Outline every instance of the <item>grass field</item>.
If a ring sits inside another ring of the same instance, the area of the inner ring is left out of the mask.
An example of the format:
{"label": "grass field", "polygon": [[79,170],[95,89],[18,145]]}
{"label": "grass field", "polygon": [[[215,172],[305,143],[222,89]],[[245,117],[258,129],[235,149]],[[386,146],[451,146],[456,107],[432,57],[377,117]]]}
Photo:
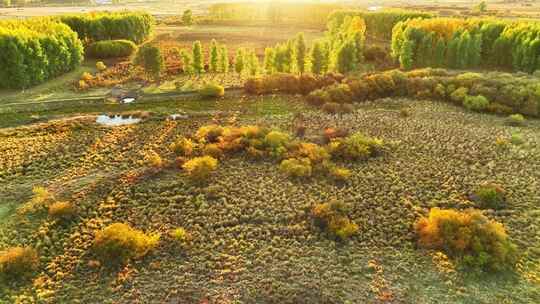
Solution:
{"label": "grass field", "polygon": [[[30,295],[56,303],[66,303],[76,299],[81,303],[404,303],[533,303],[540,297],[537,231],[540,145],[540,122],[532,121],[522,128],[507,127],[502,117],[471,113],[442,103],[402,99],[387,99],[361,105],[351,114],[336,116],[306,108],[298,98],[270,97],[233,97],[218,101],[167,101],[145,104],[43,113],[44,118],[56,118],[53,122],[3,129],[0,136],[1,217],[0,242],[7,245],[37,243],[42,256],[43,270],[31,285],[2,286],[0,301],[10,302]],[[241,155],[224,158],[207,188],[193,187],[180,170],[172,168],[150,176],[144,175],[143,154],[152,149],[167,158],[169,145],[177,136],[189,134],[204,124],[258,124],[289,131],[293,115],[298,112],[304,113],[307,130],[306,138],[315,140],[324,127],[339,126],[384,139],[390,150],[381,157],[358,163],[342,163],[354,173],[349,182],[340,185],[319,176],[300,182],[283,177],[271,160],[252,161]],[[523,254],[516,274],[498,275],[465,271],[440,253],[416,249],[412,229],[413,221],[432,207],[461,208],[473,207],[466,197],[475,184],[486,179],[499,181],[509,192],[508,208],[488,214],[505,224]],[[171,228],[181,226],[194,235],[191,247],[181,250],[171,247],[165,239],[156,252],[141,260],[114,271],[91,268],[89,247],[94,233],[110,222],[127,222],[137,228],[165,233]],[[309,205],[337,198],[350,204],[352,218],[360,227],[360,232],[346,243],[335,243],[315,228],[305,214]],[[15,211],[30,198],[32,186],[44,185],[58,198],[76,203],[81,213],[75,222],[60,226],[40,212],[27,216]],[[142,109],[155,113],[150,119],[135,125],[112,128],[95,125],[94,111],[107,113]],[[525,143],[501,149],[495,145],[497,137],[509,138],[514,131],[522,134]],[[166,115],[186,110],[191,116],[189,120],[166,121]],[[401,108],[406,108],[413,114],[407,118],[400,115]]]}

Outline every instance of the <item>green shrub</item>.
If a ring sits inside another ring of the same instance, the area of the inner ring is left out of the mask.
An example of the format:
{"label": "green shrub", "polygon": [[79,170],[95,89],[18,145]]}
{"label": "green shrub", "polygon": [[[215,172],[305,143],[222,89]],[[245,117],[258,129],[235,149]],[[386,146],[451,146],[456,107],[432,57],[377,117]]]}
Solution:
{"label": "green shrub", "polygon": [[346,138],[339,139],[332,141],[329,145],[331,155],[336,158],[340,158],[352,160],[365,160],[370,157],[378,155],[382,151],[383,145],[383,141],[379,139],[367,137],[360,133],[355,133],[350,136]]}
{"label": "green shrub", "polygon": [[329,168],[328,175],[334,180],[343,182],[348,180],[349,179],[351,175],[351,171],[345,168],[341,168],[336,166],[332,166]]}
{"label": "green shrub", "polygon": [[55,202],[49,206],[48,212],[49,216],[56,219],[63,220],[70,220],[76,216],[77,212],[77,210],[75,206],[69,202]]}
{"label": "green shrub", "polygon": [[214,83],[206,83],[199,91],[199,95],[201,95],[201,97],[208,98],[216,98],[223,97],[225,93],[224,87],[218,84]]}
{"label": "green shrub", "polygon": [[138,47],[132,41],[126,40],[104,40],[102,41],[98,41],[91,44],[86,48],[86,53],[89,57],[96,58],[108,58],[127,57],[133,55]]}
{"label": "green shrub", "polygon": [[444,210],[437,208],[432,208],[428,217],[423,217],[418,220],[415,225],[419,245],[425,248],[442,250],[447,254],[459,260],[463,261],[465,265],[491,270],[501,270],[514,267],[517,259],[517,248],[509,239],[503,225],[497,222],[490,220],[477,210],[467,210],[463,212],[452,210]]}
{"label": "green shrub", "polygon": [[217,170],[218,160],[210,156],[204,156],[202,157],[197,157],[190,160],[183,164],[182,168],[186,171],[191,180],[198,182],[202,182],[208,179],[213,171]]}
{"label": "green shrub", "polygon": [[484,111],[488,108],[489,104],[489,102],[485,97],[481,95],[475,96],[471,96],[467,95],[464,100],[463,104],[466,108],[470,110],[479,112]]}
{"label": "green shrub", "polygon": [[307,158],[296,159],[295,157],[290,159],[286,159],[281,162],[280,167],[280,171],[290,177],[298,177],[296,178],[310,177],[312,174],[312,170],[311,161]]}
{"label": "green shrub", "polygon": [[135,57],[134,63],[144,68],[145,72],[149,75],[158,80],[164,67],[164,60],[161,53],[159,47],[147,43],[140,47]]}
{"label": "green shrub", "polygon": [[285,133],[278,131],[272,131],[265,135],[264,139],[264,143],[270,148],[274,150],[277,149],[284,148],[289,144],[290,140],[291,140],[289,135]]}
{"label": "green shrub", "polygon": [[0,253],[0,274],[4,277],[10,280],[14,280],[27,277],[37,270],[39,266],[39,258],[36,250],[32,248],[28,247],[12,247]]}
{"label": "green shrub", "polygon": [[520,133],[513,133],[511,136],[510,141],[512,144],[517,145],[521,145],[526,142],[525,141],[523,137]]}
{"label": "green shrub", "polygon": [[459,104],[463,104],[463,103],[465,99],[468,95],[468,88],[464,87],[461,87],[451,92],[450,97],[451,100]]}
{"label": "green shrub", "polygon": [[506,121],[508,125],[515,126],[522,126],[524,125],[526,121],[524,116],[520,114],[511,114],[513,115],[509,115]]}
{"label": "green shrub", "polygon": [[326,88],[326,92],[327,92],[331,102],[342,104],[344,103],[348,103],[352,102],[352,94],[351,90],[347,84],[339,84]]}
{"label": "green shrub", "polygon": [[313,207],[311,211],[311,215],[314,220],[315,225],[331,234],[333,236],[340,240],[345,240],[356,234],[359,228],[356,224],[349,219],[347,212],[347,207],[343,202],[337,201],[333,201],[328,203],[318,204]]}
{"label": "green shrub", "polygon": [[94,251],[98,257],[103,263],[114,264],[124,263],[132,259],[136,259],[144,257],[147,253],[155,248],[159,244],[160,234],[146,234],[139,230],[135,229],[124,223],[113,223],[97,233],[94,241],[93,248]]}
{"label": "green shrub", "polygon": [[491,183],[486,183],[478,186],[475,190],[473,194],[473,200],[477,202],[482,209],[492,209],[497,210],[505,207],[506,201],[506,191],[499,185]]}

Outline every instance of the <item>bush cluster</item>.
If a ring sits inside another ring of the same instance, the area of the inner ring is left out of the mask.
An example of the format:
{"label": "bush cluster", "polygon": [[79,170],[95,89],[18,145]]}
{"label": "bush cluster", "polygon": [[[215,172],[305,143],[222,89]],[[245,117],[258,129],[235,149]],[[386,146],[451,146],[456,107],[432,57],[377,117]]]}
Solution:
{"label": "bush cluster", "polygon": [[153,16],[147,13],[141,12],[107,12],[103,13],[95,13],[59,16],[59,20],[67,25],[78,34],[79,38],[86,43],[104,40],[112,40],[123,39],[132,41],[139,44],[145,41],[151,35],[155,22]]}
{"label": "bush cluster", "polygon": [[30,247],[11,247],[5,251],[0,254],[0,274],[5,278],[10,279],[18,279],[26,277],[36,271],[39,265],[39,258],[36,250]]}
{"label": "bush cluster", "polygon": [[77,212],[77,209],[72,203],[68,202],[64,202],[60,201],[62,202],[56,202],[50,205],[48,209],[48,214],[53,218],[60,220],[67,221],[72,219],[76,216]]}
{"label": "bush cluster", "polygon": [[184,163],[182,167],[187,173],[190,178],[191,179],[196,182],[202,182],[206,180],[210,177],[211,173],[217,169],[218,160],[213,157],[209,156],[204,156],[200,157],[196,157]]}
{"label": "bush cluster", "polygon": [[214,83],[208,83],[204,85],[203,86],[203,87],[199,89],[199,95],[204,98],[216,98],[223,97],[225,93],[225,91],[224,87],[218,84]]}
{"label": "bush cluster", "polygon": [[113,223],[96,234],[93,246],[93,249],[98,258],[104,263],[109,264],[119,264],[124,263],[132,259],[136,259],[144,257],[147,253],[157,247],[159,243],[160,235],[158,234],[146,234],[139,230],[135,229],[124,223]]}
{"label": "bush cluster", "polygon": [[83,61],[83,47],[75,32],[66,25],[49,18],[32,18],[25,20],[12,20],[0,21],[0,88],[27,88],[72,70]]}
{"label": "bush cluster", "polygon": [[431,209],[428,217],[423,217],[416,222],[415,229],[418,236],[418,244],[425,248],[443,250],[449,255],[463,261],[466,266],[476,267],[491,270],[502,270],[506,268],[511,268],[515,265],[516,259],[516,246],[510,241],[502,224],[494,221],[490,220],[478,210],[467,210],[462,212],[453,210],[445,210],[437,208]]}
{"label": "bush cluster", "polygon": [[246,93],[256,95],[260,94],[281,93],[306,95],[315,90],[333,84],[340,82],[344,79],[343,75],[335,73],[330,73],[320,76],[308,74],[297,75],[282,73],[271,74],[247,79],[244,84],[244,89]]}
{"label": "bush cluster", "polygon": [[311,210],[311,215],[314,221],[314,224],[320,228],[326,231],[332,236],[340,240],[345,240],[356,234],[359,228],[358,225],[350,220],[347,213],[347,207],[342,201],[332,201],[328,203],[316,204]]}
{"label": "bush cluster", "polygon": [[92,43],[86,47],[86,55],[93,58],[99,58],[101,59],[110,58],[127,57],[133,55],[137,49],[137,46],[132,41],[126,40],[103,40]]}
{"label": "bush cluster", "polygon": [[475,190],[472,196],[473,200],[477,202],[480,208],[485,209],[492,209],[497,210],[505,207],[506,203],[506,192],[503,187],[497,184],[493,183],[485,183],[478,186]]}
{"label": "bush cluster", "polygon": [[[306,102],[316,106],[324,107],[325,112],[329,108],[339,112],[340,107],[351,102],[361,102],[380,98],[398,96],[405,96],[413,98],[446,100],[474,111],[483,111],[501,114],[519,113],[532,116],[540,116],[540,85],[533,77],[514,75],[497,72],[483,74],[477,73],[451,73],[443,69],[433,69],[430,68],[406,72],[396,70],[367,74],[360,77],[348,79],[342,84],[329,86],[315,90],[306,97]],[[515,117],[517,121],[520,117]]]}

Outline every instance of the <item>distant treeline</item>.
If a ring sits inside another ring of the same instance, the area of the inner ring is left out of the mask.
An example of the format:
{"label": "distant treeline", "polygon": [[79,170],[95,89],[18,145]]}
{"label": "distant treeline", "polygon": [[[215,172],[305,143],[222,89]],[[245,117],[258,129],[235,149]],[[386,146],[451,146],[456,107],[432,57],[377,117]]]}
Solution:
{"label": "distant treeline", "polygon": [[96,13],[62,16],[60,20],[78,33],[79,37],[83,42],[88,43],[103,40],[112,40],[121,39],[130,40],[136,43],[141,43],[147,39],[151,33],[155,20],[150,14],[142,12],[128,12],[108,13]]}
{"label": "distant treeline", "polygon": [[251,21],[267,21],[275,23],[300,23],[304,24],[321,25],[325,24],[329,15],[334,11],[343,8],[343,5],[330,4],[286,3],[278,3],[269,2],[265,3],[221,3],[210,5],[209,12],[211,18],[218,20]]}
{"label": "distant treeline", "polygon": [[83,57],[83,46],[76,33],[72,31],[69,27],[50,18],[38,18],[21,21],[0,21],[0,88],[26,88],[71,70],[81,63]]}
{"label": "distant treeline", "polygon": [[398,23],[393,29],[392,42],[392,54],[405,70],[416,67],[448,67],[452,68],[497,67],[529,72],[533,72],[540,68],[540,23],[532,21],[506,21],[488,18],[459,19],[453,18],[435,18],[431,19],[414,19]]}
{"label": "distant treeline", "polygon": [[393,27],[399,22],[415,18],[431,18],[435,16],[425,12],[397,9],[390,9],[371,12],[360,10],[342,10],[334,11],[328,18],[328,26],[331,31],[333,27],[338,29],[347,17],[355,17],[357,16],[363,19],[366,25],[366,34],[373,37],[387,40],[391,39]]}

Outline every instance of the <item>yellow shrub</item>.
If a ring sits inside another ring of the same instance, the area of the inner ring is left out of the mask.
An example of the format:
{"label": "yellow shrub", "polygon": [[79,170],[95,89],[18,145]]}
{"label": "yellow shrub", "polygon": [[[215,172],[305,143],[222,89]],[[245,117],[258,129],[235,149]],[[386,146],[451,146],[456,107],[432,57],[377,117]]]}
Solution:
{"label": "yellow shrub", "polygon": [[344,240],[357,233],[359,227],[348,218],[346,205],[342,202],[338,201],[333,201],[328,203],[318,204],[313,207],[311,211],[311,216],[313,217],[315,225],[325,230],[337,239]]}
{"label": "yellow shrub", "polygon": [[195,145],[193,141],[184,137],[180,137],[173,143],[169,146],[170,150],[174,152],[175,154],[184,156],[188,156],[192,155]]}
{"label": "yellow shrub", "polygon": [[102,262],[112,264],[125,262],[131,259],[135,259],[143,257],[150,251],[157,247],[160,238],[159,234],[146,234],[139,230],[133,228],[126,224],[120,223],[114,223],[97,233],[94,242],[93,249]]}
{"label": "yellow shrub", "polygon": [[69,202],[55,202],[49,206],[48,214],[53,218],[61,220],[69,220],[75,217],[77,211],[75,207]]}
{"label": "yellow shrub", "polygon": [[85,82],[86,82],[90,81],[94,79],[94,76],[91,74],[87,72],[84,72],[81,76],[80,80],[81,80]]}
{"label": "yellow shrub", "polygon": [[96,66],[97,70],[101,72],[102,71],[106,70],[107,68],[107,67],[102,61],[98,61],[97,63],[96,61]]}
{"label": "yellow shrub", "polygon": [[338,181],[345,181],[349,179],[351,175],[351,171],[345,168],[333,167],[329,169],[329,176]]}
{"label": "yellow shrub", "polygon": [[211,156],[212,157],[218,159],[222,157],[224,153],[223,152],[217,144],[207,144],[203,149],[203,155]]}
{"label": "yellow shrub", "polygon": [[515,266],[517,249],[515,245],[509,240],[503,225],[497,222],[490,220],[477,210],[467,210],[463,212],[452,210],[445,210],[437,208],[431,209],[428,217],[423,217],[418,220],[415,225],[419,245],[426,248],[443,250],[449,255],[463,261],[466,265],[494,270],[499,270]]}
{"label": "yellow shrub", "polygon": [[190,178],[194,181],[203,181],[209,178],[212,172],[216,170],[218,163],[217,159],[210,156],[204,156],[202,157],[197,157],[190,160],[185,163],[182,167],[188,174]]}
{"label": "yellow shrub", "polygon": [[28,247],[12,247],[1,253],[0,254],[0,274],[10,279],[14,279],[21,278],[25,277],[36,271],[39,265],[39,258],[36,250],[32,248]]}
{"label": "yellow shrub", "polygon": [[192,238],[190,234],[183,228],[180,227],[170,231],[170,236],[173,241],[178,245],[182,246],[191,241]]}
{"label": "yellow shrub", "polygon": [[145,156],[145,162],[150,166],[153,168],[158,169],[163,167],[164,166],[164,162],[159,154],[152,150],[150,150]]}
{"label": "yellow shrub", "polygon": [[311,161],[307,158],[295,159],[297,158],[287,159],[282,161],[280,165],[280,171],[284,173],[290,177],[296,177],[300,178],[305,177],[311,177],[312,173]]}

